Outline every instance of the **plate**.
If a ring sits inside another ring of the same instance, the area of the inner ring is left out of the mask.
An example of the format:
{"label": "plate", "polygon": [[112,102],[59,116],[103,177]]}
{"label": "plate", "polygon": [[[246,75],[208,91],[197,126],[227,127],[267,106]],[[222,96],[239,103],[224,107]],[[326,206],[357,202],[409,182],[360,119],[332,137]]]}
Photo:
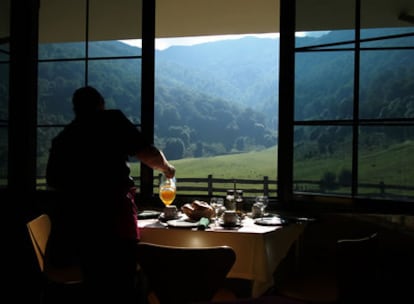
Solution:
{"label": "plate", "polygon": [[175,217],[173,218],[165,218],[165,216],[163,212],[159,215],[159,220],[163,222],[168,222],[166,221],[180,219],[181,217],[181,213],[177,213]]}
{"label": "plate", "polygon": [[176,219],[172,220],[169,220],[166,222],[168,226],[178,228],[194,228],[199,226],[199,221],[193,222],[195,221],[190,221],[187,219]]}
{"label": "plate", "polygon": [[159,217],[161,212],[153,210],[144,210],[138,213],[138,219],[146,219],[157,218]]}
{"label": "plate", "polygon": [[271,226],[277,226],[286,225],[287,223],[288,222],[284,219],[276,216],[272,217],[267,217],[259,218],[254,221],[254,223],[258,225]]}

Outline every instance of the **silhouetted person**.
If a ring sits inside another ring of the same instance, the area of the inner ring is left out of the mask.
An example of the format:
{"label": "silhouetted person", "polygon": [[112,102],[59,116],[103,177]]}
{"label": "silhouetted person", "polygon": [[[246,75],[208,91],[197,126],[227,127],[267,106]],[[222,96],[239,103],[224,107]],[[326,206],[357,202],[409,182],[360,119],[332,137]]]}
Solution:
{"label": "silhouetted person", "polygon": [[52,141],[46,174],[48,186],[56,190],[56,198],[53,204],[51,213],[52,223],[52,232],[48,248],[48,260],[53,265],[81,265],[88,294],[96,304],[98,300],[111,300],[115,303],[134,302],[133,298],[136,270],[135,245],[139,239],[139,232],[137,226],[137,209],[134,201],[136,189],[130,174],[130,170],[127,162],[129,157],[135,157],[150,167],[162,172],[168,177],[175,176],[175,168],[169,163],[160,150],[145,140],[140,131],[118,110],[104,110],[104,98],[95,88],[88,86],[75,90],[72,99],[75,119],[60,132]]}

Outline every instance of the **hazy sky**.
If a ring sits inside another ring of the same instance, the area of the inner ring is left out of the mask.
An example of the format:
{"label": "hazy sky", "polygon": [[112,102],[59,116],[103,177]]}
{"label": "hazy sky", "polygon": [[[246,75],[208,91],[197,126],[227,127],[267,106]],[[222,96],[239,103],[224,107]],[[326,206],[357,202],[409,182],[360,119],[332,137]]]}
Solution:
{"label": "hazy sky", "polygon": [[[166,49],[171,46],[184,45],[193,45],[198,44],[215,41],[233,39],[239,39],[243,37],[250,36],[258,37],[267,38],[271,37],[272,38],[278,37],[278,34],[253,34],[249,35],[230,35],[208,36],[188,37],[174,38],[170,38],[156,39],[155,46],[156,50],[162,50]],[[141,47],[141,40],[120,40],[123,42],[135,46]]]}
{"label": "hazy sky", "polygon": [[[280,35],[277,33],[273,33],[269,34],[257,34],[235,35],[230,35],[208,36],[170,38],[156,39],[155,46],[156,50],[163,50],[169,48],[170,46],[185,45],[193,45],[198,44],[215,41],[233,39],[239,39],[248,36],[252,36],[262,38],[275,38]],[[123,42],[135,46],[141,47],[141,40],[120,40]],[[320,36],[328,32],[314,32],[310,34],[313,36]],[[305,36],[310,33],[302,32],[297,32],[296,35],[299,36]]]}

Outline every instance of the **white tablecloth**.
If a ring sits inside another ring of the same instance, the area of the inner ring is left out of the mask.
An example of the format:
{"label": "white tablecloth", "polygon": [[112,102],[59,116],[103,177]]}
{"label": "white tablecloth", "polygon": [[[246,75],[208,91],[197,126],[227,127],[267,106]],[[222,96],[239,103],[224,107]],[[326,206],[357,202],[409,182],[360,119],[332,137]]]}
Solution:
{"label": "white tablecloth", "polygon": [[212,223],[209,229],[203,230],[176,228],[168,228],[156,219],[140,219],[137,224],[140,227],[141,241],[156,244],[189,247],[204,247],[222,245],[226,245],[232,247],[236,253],[236,261],[227,277],[232,278],[238,278],[252,280],[252,296],[255,297],[262,295],[265,291],[273,285],[273,274],[279,264],[286,255],[291,247],[300,237],[306,224],[294,223],[284,226],[262,226],[256,225],[252,219],[247,218],[243,220],[243,226],[237,229],[225,229]]}

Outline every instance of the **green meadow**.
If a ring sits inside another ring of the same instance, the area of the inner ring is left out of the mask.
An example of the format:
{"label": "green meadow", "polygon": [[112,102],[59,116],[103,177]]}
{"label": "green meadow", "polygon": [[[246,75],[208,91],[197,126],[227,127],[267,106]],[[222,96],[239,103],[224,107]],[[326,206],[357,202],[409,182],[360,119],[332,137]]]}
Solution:
{"label": "green meadow", "polygon": [[[264,176],[268,176],[269,180],[277,180],[277,161],[276,146],[265,150],[253,152],[201,158],[190,158],[171,161],[177,169],[177,178],[206,178],[211,174],[215,178],[255,179],[262,180]],[[387,185],[400,185],[414,188],[414,144],[411,140],[401,143],[387,146],[380,150],[371,151],[367,150],[360,153],[358,162],[359,170],[359,183],[378,184],[382,181]],[[338,177],[342,170],[351,170],[351,154],[344,154],[310,159],[296,162],[294,168],[294,180],[319,181],[327,171]],[[130,164],[133,177],[139,176],[139,164],[135,162]],[[414,195],[413,191],[395,190],[398,195]],[[38,179],[38,183],[44,184],[44,178]]]}
{"label": "green meadow", "polygon": [[[177,177],[181,178],[194,177],[204,178],[211,174],[216,178],[261,179],[266,175],[271,179],[276,179],[277,159],[276,146],[262,151],[225,155],[212,157],[196,158],[189,158],[170,161],[177,168]],[[392,145],[385,147],[380,151],[376,149],[373,151],[365,150],[360,152],[358,164],[360,174],[359,176],[360,182],[375,183],[381,180],[390,184],[407,184],[407,181],[414,181],[414,144],[411,140],[401,143]],[[344,169],[351,170],[351,155],[344,153],[340,155],[333,155],[317,158],[313,158],[295,162],[294,172],[296,179],[317,181],[321,179],[325,172],[329,171],[337,175]],[[131,164],[132,172],[137,172],[137,164]]]}
{"label": "green meadow", "polygon": [[177,168],[177,177],[206,177],[211,174],[216,178],[258,179],[263,179],[263,176],[267,176],[271,179],[275,180],[276,176],[277,160],[276,147],[261,151],[218,156],[201,158],[192,158],[170,161]]}
{"label": "green meadow", "polygon": [[[206,178],[211,174],[215,178],[255,179],[262,180],[264,176],[268,176],[270,180],[277,180],[277,161],[276,146],[265,150],[253,152],[201,158],[190,158],[171,161],[177,168],[177,178]],[[379,151],[377,149],[361,151],[359,157],[358,165],[359,173],[359,183],[378,185],[381,181],[387,185],[414,186],[414,145],[412,141],[407,141],[402,143],[386,146]],[[320,181],[327,172],[333,173],[337,180],[342,171],[346,170],[350,173],[352,165],[350,152],[298,161],[294,165],[294,180]],[[413,195],[413,191],[393,190],[395,194],[404,195],[409,194]],[[361,193],[378,193],[377,189],[360,189]],[[138,172],[137,164],[132,164],[133,172]]]}

